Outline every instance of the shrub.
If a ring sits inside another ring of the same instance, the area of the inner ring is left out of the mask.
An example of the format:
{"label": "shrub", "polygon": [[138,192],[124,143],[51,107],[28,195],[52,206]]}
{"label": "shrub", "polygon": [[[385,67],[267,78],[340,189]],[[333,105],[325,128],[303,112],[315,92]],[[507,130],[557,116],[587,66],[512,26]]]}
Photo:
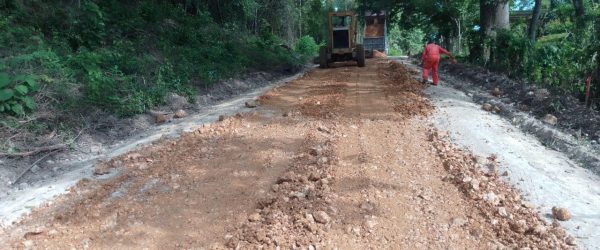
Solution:
{"label": "shrub", "polygon": [[11,78],[8,74],[0,73],[0,113],[4,113],[21,116],[25,115],[26,112],[31,111],[35,109],[35,102],[28,94],[37,90],[38,86],[34,78],[35,77],[21,75]]}
{"label": "shrub", "polygon": [[313,37],[307,35],[302,37],[296,42],[295,49],[295,51],[301,55],[311,57],[317,55],[317,54],[319,50],[319,46],[315,41]]}

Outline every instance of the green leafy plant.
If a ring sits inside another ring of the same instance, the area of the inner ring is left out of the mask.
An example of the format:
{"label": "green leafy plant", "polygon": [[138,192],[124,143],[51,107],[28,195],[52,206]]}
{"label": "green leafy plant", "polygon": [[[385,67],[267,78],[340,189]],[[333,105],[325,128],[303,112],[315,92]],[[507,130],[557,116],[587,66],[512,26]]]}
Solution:
{"label": "green leafy plant", "polygon": [[0,113],[4,113],[21,116],[25,115],[26,111],[31,111],[35,109],[35,102],[28,94],[37,90],[38,86],[36,80],[31,76],[20,75],[12,78],[7,74],[3,73],[0,73]]}

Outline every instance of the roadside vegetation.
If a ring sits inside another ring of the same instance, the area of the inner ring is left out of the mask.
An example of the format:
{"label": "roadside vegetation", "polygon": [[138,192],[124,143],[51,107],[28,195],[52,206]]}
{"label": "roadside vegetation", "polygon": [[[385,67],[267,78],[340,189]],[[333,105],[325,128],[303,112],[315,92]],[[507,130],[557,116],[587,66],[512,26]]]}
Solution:
{"label": "roadside vegetation", "polygon": [[511,1],[499,0],[461,0],[457,1],[421,0],[400,1],[390,0],[379,0],[365,3],[364,9],[379,8],[391,10],[393,15],[390,30],[390,52],[395,54],[414,55],[421,52],[425,36],[434,35],[438,37],[442,45],[448,48],[465,62],[483,66],[491,70],[547,88],[560,93],[576,95],[583,103],[588,92],[586,88],[588,81],[590,86],[588,105],[597,107],[600,101],[600,0],[515,0]]}
{"label": "roadside vegetation", "polygon": [[226,79],[257,71],[276,72],[295,72],[314,56],[323,37],[324,13],[333,8],[334,3],[324,4],[319,1],[278,1],[256,0],[234,1],[161,1],[150,0],[128,1],[104,1],[90,0],[68,1],[34,1],[0,0],[0,138],[0,152],[14,153],[23,150],[23,146],[39,141],[36,137],[53,133],[64,136],[63,141],[75,135],[89,116],[113,116],[123,118],[146,112],[165,103],[168,94],[173,93],[193,101],[198,92]]}

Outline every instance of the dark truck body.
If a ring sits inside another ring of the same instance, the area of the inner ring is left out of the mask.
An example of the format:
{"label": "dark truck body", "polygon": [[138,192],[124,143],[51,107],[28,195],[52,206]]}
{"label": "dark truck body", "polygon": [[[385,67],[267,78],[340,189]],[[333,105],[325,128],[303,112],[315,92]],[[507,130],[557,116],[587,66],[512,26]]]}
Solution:
{"label": "dark truck body", "polygon": [[387,41],[387,26],[386,11],[365,11],[365,26],[363,42],[365,50],[368,54],[372,54],[373,49],[387,54],[388,50]]}

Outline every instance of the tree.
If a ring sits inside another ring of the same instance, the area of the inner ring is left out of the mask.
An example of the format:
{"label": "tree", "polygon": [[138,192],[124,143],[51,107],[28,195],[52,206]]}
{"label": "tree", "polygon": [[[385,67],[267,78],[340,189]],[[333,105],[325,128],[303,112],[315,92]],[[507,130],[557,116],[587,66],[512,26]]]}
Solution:
{"label": "tree", "polygon": [[510,28],[509,9],[510,5],[508,0],[480,0],[480,21],[481,33],[484,43],[481,57],[486,64],[489,61],[492,53],[490,45],[484,42],[490,39],[494,44],[497,31],[505,30]]}
{"label": "tree", "polygon": [[578,25],[578,28],[582,28],[584,25],[584,21],[585,11],[584,7],[583,0],[572,0],[573,4],[573,6],[575,9],[576,21]]}
{"label": "tree", "polygon": [[535,4],[533,10],[532,16],[528,28],[528,37],[531,42],[535,42],[536,38],[536,33],[538,26],[541,12],[542,2],[541,0],[535,0]]}

